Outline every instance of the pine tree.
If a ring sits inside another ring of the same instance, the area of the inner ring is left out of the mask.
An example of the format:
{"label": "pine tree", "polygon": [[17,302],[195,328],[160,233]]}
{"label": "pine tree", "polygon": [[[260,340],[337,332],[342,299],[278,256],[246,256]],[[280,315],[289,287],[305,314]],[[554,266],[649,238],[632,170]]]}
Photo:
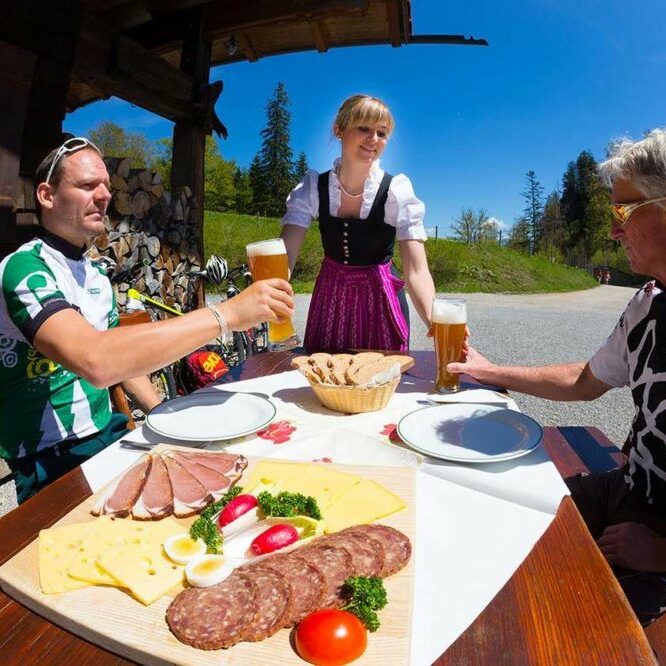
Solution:
{"label": "pine tree", "polygon": [[235,162],[226,160],[222,157],[217,141],[211,136],[206,136],[205,148],[204,197],[204,205],[207,210],[224,211],[234,208],[236,194],[233,177],[236,166]]}
{"label": "pine tree", "polygon": [[292,166],[293,162],[293,154],[290,145],[290,113],[287,108],[289,101],[284,83],[279,82],[272,97],[269,101],[266,108],[266,127],[261,131],[262,145],[259,154],[259,162],[261,174],[261,181],[259,191],[253,187],[257,201],[262,204],[262,212],[268,215],[281,216],[284,212],[286,199],[295,183]]}
{"label": "pine tree", "polygon": [[524,189],[521,195],[525,200],[525,206],[523,210],[523,217],[529,228],[529,235],[530,239],[529,250],[533,254],[536,250],[540,235],[540,225],[543,212],[543,188],[537,179],[534,170],[529,170],[526,175],[526,181]]}
{"label": "pine tree", "polygon": [[302,180],[305,175],[309,169],[309,167],[305,153],[301,151],[297,160],[294,165],[294,178],[298,181]]}
{"label": "pine tree", "polygon": [[235,198],[234,207],[237,213],[253,213],[253,193],[250,179],[249,172],[237,167],[234,173],[233,179],[235,190]]}
{"label": "pine tree", "polygon": [[267,192],[266,182],[262,168],[259,154],[256,154],[249,168],[248,175],[253,195],[252,202],[253,213],[265,215]]}
{"label": "pine tree", "polygon": [[541,224],[541,238],[538,250],[543,253],[552,261],[558,260],[563,254],[565,250],[567,239],[565,224],[561,211],[560,196],[558,191],[554,190],[548,197],[545,204]]}

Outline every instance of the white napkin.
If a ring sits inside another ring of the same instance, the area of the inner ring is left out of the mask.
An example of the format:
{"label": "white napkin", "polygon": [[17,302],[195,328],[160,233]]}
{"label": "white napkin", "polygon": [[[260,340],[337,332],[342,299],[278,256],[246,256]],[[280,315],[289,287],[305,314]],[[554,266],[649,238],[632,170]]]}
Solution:
{"label": "white napkin", "polygon": [[471,403],[494,404],[510,405],[513,401],[510,396],[501,394],[487,389],[471,389],[450,393],[441,394],[439,393],[428,393],[427,398],[432,401],[440,403]]}

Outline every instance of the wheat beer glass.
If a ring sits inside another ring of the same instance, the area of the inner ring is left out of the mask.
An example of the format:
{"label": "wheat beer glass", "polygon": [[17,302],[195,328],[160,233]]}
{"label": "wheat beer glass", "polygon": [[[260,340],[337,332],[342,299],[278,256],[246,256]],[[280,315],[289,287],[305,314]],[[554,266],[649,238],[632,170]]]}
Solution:
{"label": "wheat beer glass", "polygon": [[[254,281],[272,278],[279,278],[289,281],[289,268],[286,248],[282,239],[279,238],[247,244],[246,248],[249,267]],[[269,348],[273,351],[285,350],[296,346],[300,343],[290,318],[281,323],[268,322]]]}
{"label": "wheat beer glass", "polygon": [[432,318],[437,366],[437,377],[435,385],[435,390],[441,393],[454,392],[459,389],[459,375],[448,373],[445,368],[449,362],[458,362],[462,360],[462,349],[465,338],[467,318],[465,299],[450,299],[437,297],[433,299]]}

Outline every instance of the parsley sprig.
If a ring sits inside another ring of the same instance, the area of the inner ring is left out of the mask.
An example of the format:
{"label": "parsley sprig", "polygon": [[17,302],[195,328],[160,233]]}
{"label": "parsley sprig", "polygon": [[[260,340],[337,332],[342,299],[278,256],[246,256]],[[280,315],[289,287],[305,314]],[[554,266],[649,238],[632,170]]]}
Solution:
{"label": "parsley sprig", "polygon": [[363,623],[370,632],[375,632],[381,625],[376,611],[385,607],[387,603],[387,595],[381,578],[377,577],[356,576],[348,578],[345,582],[342,591],[347,603],[341,608],[356,615]]}
{"label": "parsley sprig", "polygon": [[275,495],[263,490],[257,497],[258,507],[265,516],[285,517],[304,516],[310,517],[316,520],[321,520],[321,514],[316,499],[311,496],[306,496],[300,493],[294,493],[283,491]]}
{"label": "parsley sprig", "polygon": [[206,544],[208,552],[214,554],[220,554],[222,551],[222,535],[217,525],[212,517],[222,509],[233,499],[242,493],[242,487],[236,486],[231,489],[217,501],[212,503],[203,510],[200,515],[191,526],[189,532],[192,539],[201,538]]}

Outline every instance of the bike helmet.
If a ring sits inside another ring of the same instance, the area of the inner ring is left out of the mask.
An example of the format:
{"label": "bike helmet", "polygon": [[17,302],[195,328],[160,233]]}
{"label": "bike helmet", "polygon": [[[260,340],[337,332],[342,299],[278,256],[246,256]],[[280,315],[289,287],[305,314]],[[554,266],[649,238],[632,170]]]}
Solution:
{"label": "bike helmet", "polygon": [[228,266],[226,260],[216,255],[211,255],[211,256],[206,263],[204,271],[206,278],[210,283],[218,285],[222,283],[226,279],[228,272]]}

